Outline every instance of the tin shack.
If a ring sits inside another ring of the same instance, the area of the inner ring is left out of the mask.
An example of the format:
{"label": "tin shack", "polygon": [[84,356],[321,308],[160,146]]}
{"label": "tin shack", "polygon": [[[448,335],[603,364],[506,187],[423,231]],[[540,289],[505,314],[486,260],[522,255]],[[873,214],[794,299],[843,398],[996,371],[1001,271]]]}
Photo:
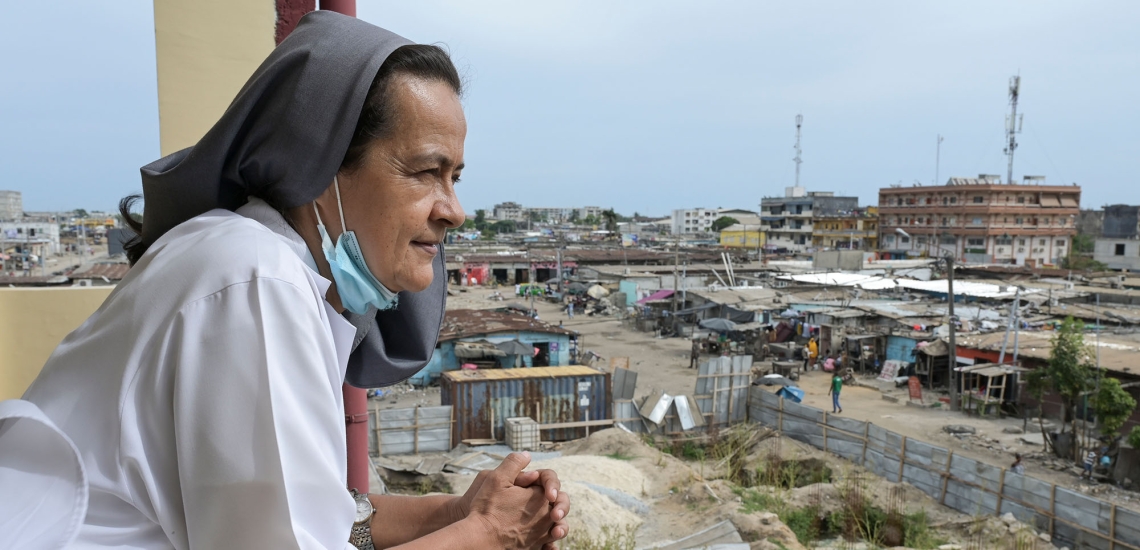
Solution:
{"label": "tin shack", "polygon": [[576,358],[579,340],[576,332],[535,319],[527,315],[508,311],[459,309],[447,311],[433,355],[426,366],[409,380],[414,386],[425,386],[437,381],[442,373],[461,369],[461,365],[470,363],[481,369],[556,366],[570,365]]}
{"label": "tin shack", "polygon": [[584,366],[559,367],[538,367],[526,369],[485,369],[445,372],[440,379],[442,405],[451,405],[454,417],[454,428],[452,432],[452,448],[467,439],[485,439],[504,440],[506,418],[529,416],[540,424],[540,436],[543,441],[564,441],[585,437],[589,432],[612,424],[612,399],[609,374]]}

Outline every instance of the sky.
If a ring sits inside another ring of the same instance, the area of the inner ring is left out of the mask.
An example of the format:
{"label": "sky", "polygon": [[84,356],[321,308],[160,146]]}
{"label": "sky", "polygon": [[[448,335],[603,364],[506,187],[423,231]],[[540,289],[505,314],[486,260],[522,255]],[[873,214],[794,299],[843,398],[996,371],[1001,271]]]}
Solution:
{"label": "sky", "polygon": [[[1049,184],[1081,184],[1084,209],[1119,203],[1140,204],[1140,182],[1134,164],[1140,153],[1140,32],[1140,1],[910,1],[686,2],[655,0],[608,2],[522,1],[358,0],[358,16],[419,42],[445,45],[466,81],[464,103],[469,128],[459,197],[468,213],[508,200],[531,206],[603,206],[623,214],[666,215],[675,208],[714,207],[756,209],[763,196],[779,196],[795,181],[795,116],[803,114],[801,184],[809,190],[859,196],[861,204],[875,204],[879,187],[935,182],[937,136],[942,134],[938,179],[1006,173],[1004,129],[1010,76],[1020,74],[1022,124],[1013,175],[1045,175]],[[152,3],[143,1],[99,2],[45,0],[5,6],[7,25],[0,41],[0,189],[22,190],[26,210],[112,209],[121,196],[141,190],[137,169],[160,155]]]}

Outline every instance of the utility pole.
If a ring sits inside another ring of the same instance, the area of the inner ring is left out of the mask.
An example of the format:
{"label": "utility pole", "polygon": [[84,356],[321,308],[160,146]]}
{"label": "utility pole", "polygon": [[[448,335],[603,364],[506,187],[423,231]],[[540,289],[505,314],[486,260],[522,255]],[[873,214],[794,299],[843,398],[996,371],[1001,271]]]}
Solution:
{"label": "utility pole", "polygon": [[939,185],[940,161],[940,146],[944,138],[939,134],[936,141],[936,169],[934,183],[935,186]]}
{"label": "utility pole", "polygon": [[956,332],[954,308],[954,304],[955,298],[953,286],[954,278],[954,258],[951,254],[944,256],[946,262],[948,274],[948,297],[949,355],[950,377],[950,389],[951,411],[960,411],[958,380],[957,372],[955,369],[957,361],[956,357]]}
{"label": "utility pole", "polygon": [[671,316],[672,331],[676,333],[678,324],[676,317],[678,309],[678,295],[680,291],[679,286],[679,273],[678,269],[679,265],[679,241],[675,241],[674,268],[674,287],[672,297],[672,318]]}
{"label": "utility pole", "polygon": [[801,153],[801,130],[803,119],[802,114],[797,114],[796,119],[796,141],[794,149],[795,149],[796,155],[793,160],[796,166],[795,177],[795,186],[799,188],[800,172],[800,165],[802,164]]}
{"label": "utility pole", "polygon": [[1021,133],[1024,114],[1018,120],[1017,109],[1017,105],[1019,96],[1020,76],[1018,75],[1010,78],[1009,93],[1011,109],[1011,113],[1006,123],[1006,130],[1008,143],[1004,151],[1008,158],[1007,184],[1013,184],[1013,173],[1014,153],[1018,145],[1016,139],[1016,134]]}

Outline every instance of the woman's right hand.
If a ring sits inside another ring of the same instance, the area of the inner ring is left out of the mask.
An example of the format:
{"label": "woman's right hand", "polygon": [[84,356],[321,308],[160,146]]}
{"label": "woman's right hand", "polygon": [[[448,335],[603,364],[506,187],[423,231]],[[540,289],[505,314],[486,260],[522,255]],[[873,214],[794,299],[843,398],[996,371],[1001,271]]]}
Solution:
{"label": "woman's right hand", "polygon": [[512,453],[495,469],[481,473],[471,490],[474,494],[464,495],[464,499],[470,499],[468,520],[474,520],[483,532],[484,539],[492,543],[492,548],[515,549],[528,549],[537,548],[553,542],[551,531],[554,524],[551,514],[552,506],[543,487],[518,487],[514,481],[530,462],[529,454]]}

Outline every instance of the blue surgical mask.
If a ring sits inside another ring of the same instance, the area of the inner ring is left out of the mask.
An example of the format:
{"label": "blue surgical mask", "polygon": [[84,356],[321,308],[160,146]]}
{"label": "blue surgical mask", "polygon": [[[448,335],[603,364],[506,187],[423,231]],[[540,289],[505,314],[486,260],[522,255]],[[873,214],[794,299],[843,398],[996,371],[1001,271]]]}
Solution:
{"label": "blue surgical mask", "polygon": [[354,232],[347,230],[342,208],[338,182],[334,176],[334,186],[343,231],[334,246],[317,211],[317,225],[321,238],[321,247],[336,285],[336,289],[342,304],[349,311],[356,314],[365,314],[370,306],[382,311],[396,307],[399,296],[385,287],[368,269]]}

